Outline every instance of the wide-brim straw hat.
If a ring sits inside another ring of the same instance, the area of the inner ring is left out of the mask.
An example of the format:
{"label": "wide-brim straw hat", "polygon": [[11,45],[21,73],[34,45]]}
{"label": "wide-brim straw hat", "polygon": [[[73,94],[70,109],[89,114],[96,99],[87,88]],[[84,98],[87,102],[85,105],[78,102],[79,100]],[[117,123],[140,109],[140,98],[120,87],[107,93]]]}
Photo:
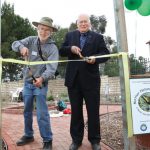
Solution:
{"label": "wide-brim straw hat", "polygon": [[38,22],[34,22],[36,21],[32,22],[33,25],[37,27],[39,24],[47,26],[53,29],[54,32],[58,31],[57,30],[57,28],[56,28],[52,25],[53,21],[51,18],[47,17],[42,17],[40,21]]}

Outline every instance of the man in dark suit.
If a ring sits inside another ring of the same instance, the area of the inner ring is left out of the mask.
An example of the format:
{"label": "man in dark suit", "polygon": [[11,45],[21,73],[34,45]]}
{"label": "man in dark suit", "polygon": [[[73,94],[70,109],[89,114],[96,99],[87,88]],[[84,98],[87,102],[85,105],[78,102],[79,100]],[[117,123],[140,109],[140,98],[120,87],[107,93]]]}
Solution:
{"label": "man in dark suit", "polygon": [[[77,150],[81,146],[84,134],[84,128],[83,107],[83,98],[85,101],[87,111],[88,121],[88,139],[92,146],[92,150],[100,150],[100,121],[99,116],[100,94],[100,82],[99,63],[105,63],[109,58],[100,58],[96,59],[95,56],[109,54],[109,52],[106,46],[104,41],[103,36],[90,30],[91,25],[89,16],[85,14],[80,14],[77,20],[77,25],[78,29],[74,31],[70,32],[66,34],[65,40],[60,49],[60,56],[67,56],[69,60],[75,60],[68,62],[66,70],[65,85],[68,89],[69,99],[70,99],[71,107],[72,112],[71,117],[70,131],[72,139],[72,143],[70,146],[69,150]],[[84,61],[78,61],[78,59],[82,59],[84,57],[88,57],[88,59]]]}

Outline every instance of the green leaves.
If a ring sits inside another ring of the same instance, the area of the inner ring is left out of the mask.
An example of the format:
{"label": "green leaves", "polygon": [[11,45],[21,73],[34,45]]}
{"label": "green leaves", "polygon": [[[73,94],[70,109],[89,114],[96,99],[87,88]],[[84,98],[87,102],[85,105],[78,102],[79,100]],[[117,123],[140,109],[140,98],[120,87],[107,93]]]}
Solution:
{"label": "green leaves", "polygon": [[102,34],[105,33],[105,29],[107,24],[107,20],[105,16],[104,15],[100,16],[96,16],[92,15],[90,17],[92,27],[90,28],[94,31]]}
{"label": "green leaves", "polygon": [[[1,43],[1,53],[3,58],[18,58],[19,56],[19,54],[12,51],[11,49],[11,45],[13,41],[17,40],[22,39],[30,35],[35,35],[36,33],[35,29],[32,27],[28,19],[25,19],[19,16],[20,15],[15,15],[14,10],[14,6],[6,3],[5,1],[2,5],[1,12]],[[13,76],[17,76],[17,74],[21,72],[23,66],[9,63],[3,63],[3,78],[5,78],[8,74],[11,80],[13,80]]]}

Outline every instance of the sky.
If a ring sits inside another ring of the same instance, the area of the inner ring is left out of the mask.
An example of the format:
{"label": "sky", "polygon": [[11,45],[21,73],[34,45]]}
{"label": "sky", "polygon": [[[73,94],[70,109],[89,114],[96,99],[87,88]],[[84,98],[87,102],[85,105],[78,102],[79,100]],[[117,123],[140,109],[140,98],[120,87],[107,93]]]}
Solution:
{"label": "sky", "polygon": [[[89,16],[92,15],[98,16],[105,15],[108,23],[107,24],[106,31],[105,35],[110,37],[115,40],[116,40],[116,29],[115,24],[114,9],[113,0],[52,0],[1,0],[1,4],[5,1],[14,5],[15,14],[19,15],[24,18],[28,18],[30,22],[35,21],[39,21],[41,17],[47,16],[53,19],[53,24],[58,25],[64,28],[69,26],[72,22],[75,22],[79,14],[84,13],[88,14]],[[137,57],[142,56],[148,58],[150,58],[150,48],[148,44],[145,43],[150,40],[150,16],[142,16],[138,14],[136,10],[132,11],[130,11],[125,8],[124,7],[125,13],[126,28],[127,34],[128,48],[129,54],[133,54]]]}

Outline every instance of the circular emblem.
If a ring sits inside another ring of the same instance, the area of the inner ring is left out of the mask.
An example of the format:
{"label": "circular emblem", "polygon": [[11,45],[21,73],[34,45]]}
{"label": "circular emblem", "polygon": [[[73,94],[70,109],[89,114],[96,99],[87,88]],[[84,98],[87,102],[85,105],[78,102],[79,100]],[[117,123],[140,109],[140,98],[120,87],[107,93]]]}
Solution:
{"label": "circular emblem", "polygon": [[147,129],[147,128],[146,124],[142,124],[140,127],[141,131],[146,131]]}

